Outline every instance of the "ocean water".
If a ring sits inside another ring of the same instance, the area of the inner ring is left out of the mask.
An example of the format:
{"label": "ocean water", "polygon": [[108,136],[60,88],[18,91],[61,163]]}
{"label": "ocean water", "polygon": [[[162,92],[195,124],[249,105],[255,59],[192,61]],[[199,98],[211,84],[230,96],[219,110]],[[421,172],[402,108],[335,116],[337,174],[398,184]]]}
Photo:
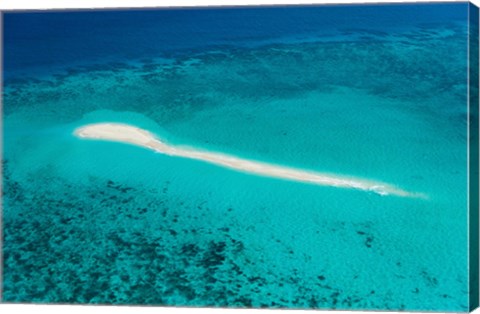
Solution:
{"label": "ocean water", "polygon": [[[3,302],[126,304],[183,306],[448,311],[469,310],[467,174],[467,127],[468,10],[475,9],[466,3],[447,4],[274,7],[20,13],[4,13],[3,158]],[[163,155],[139,147],[113,142],[82,140],[72,134],[77,127],[98,122],[121,122],[146,129],[168,143],[302,169],[385,182],[426,196],[410,198],[307,184],[238,172],[199,161]]]}

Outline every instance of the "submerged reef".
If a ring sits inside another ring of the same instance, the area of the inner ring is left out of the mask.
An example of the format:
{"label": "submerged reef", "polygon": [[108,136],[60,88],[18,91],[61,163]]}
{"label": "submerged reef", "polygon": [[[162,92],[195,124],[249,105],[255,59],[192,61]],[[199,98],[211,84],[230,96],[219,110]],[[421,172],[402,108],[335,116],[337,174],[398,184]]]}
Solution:
{"label": "submerged reef", "polygon": [[[239,307],[370,309],[382,308],[396,310],[409,309],[408,305],[393,296],[390,291],[377,288],[355,288],[355,280],[362,280],[363,275],[359,273],[348,280],[353,284],[349,287],[338,286],[339,278],[331,277],[328,270],[311,275],[295,265],[315,265],[327,268],[325,261],[315,260],[298,252],[300,248],[290,247],[284,239],[272,238],[273,246],[268,248],[254,247],[255,238],[248,240],[250,233],[255,232],[255,226],[243,226],[236,217],[234,207],[224,208],[225,220],[215,223],[213,211],[202,203],[196,205],[197,215],[188,214],[188,203],[170,192],[170,185],[168,181],[156,190],[92,177],[87,185],[74,185],[58,177],[43,174],[49,185],[34,182],[35,192],[26,192],[27,188],[13,179],[6,159],[3,164],[5,209],[3,225],[4,235],[4,269],[3,296],[5,302],[120,304],[131,304]],[[316,234],[331,233],[357,243],[364,251],[382,255],[384,250],[377,240],[379,236],[372,223],[331,222],[318,228]],[[419,267],[417,286],[407,293],[421,299],[423,293],[440,295],[451,304],[451,296],[442,292],[442,283],[425,269]],[[265,250],[274,248],[281,257],[280,264],[269,261]],[[394,271],[402,275],[402,263],[397,261]],[[213,221],[209,228],[205,221]]]}
{"label": "submerged reef", "polygon": [[138,110],[162,124],[170,120],[186,119],[195,112],[214,106],[227,97],[240,98],[247,102],[272,99],[297,97],[309,91],[329,91],[338,86],[363,90],[371,94],[394,99],[411,100],[417,102],[419,107],[410,110],[428,110],[420,100],[448,97],[452,101],[465,101],[466,85],[459,85],[464,79],[467,64],[459,64],[458,49],[465,49],[466,29],[456,25],[448,25],[443,28],[425,25],[408,32],[388,35],[366,30],[345,30],[345,35],[352,32],[370,34],[368,38],[355,38],[350,41],[325,41],[270,44],[255,48],[223,47],[209,51],[191,51],[180,53],[168,61],[153,58],[137,60],[131,63],[119,62],[79,66],[45,77],[6,78],[4,93],[6,114],[19,110],[23,106],[30,107],[41,106],[45,111],[55,110],[55,114],[71,116],[70,121],[85,113],[99,109],[116,110],[128,106],[131,111]]}

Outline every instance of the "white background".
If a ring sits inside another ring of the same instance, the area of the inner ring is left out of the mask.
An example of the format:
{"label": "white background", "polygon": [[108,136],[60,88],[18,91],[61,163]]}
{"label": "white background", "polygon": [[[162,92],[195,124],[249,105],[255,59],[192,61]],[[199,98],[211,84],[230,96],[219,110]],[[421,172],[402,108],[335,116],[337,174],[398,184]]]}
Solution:
{"label": "white background", "polygon": [[[410,0],[320,0],[208,0],[106,0],[36,0],[0,0],[0,10],[20,9],[83,8],[108,8],[131,7],[157,7],[180,6],[233,5],[306,4],[359,3],[411,2],[417,2]],[[290,314],[323,313],[342,314],[353,313],[364,314],[368,312],[360,311],[353,312],[343,311],[319,311],[285,310],[255,310],[233,309],[222,309],[202,308],[203,309],[181,308],[141,307],[119,306],[92,306],[46,305],[20,305],[2,304],[0,307],[0,313],[38,313],[67,314],[86,313],[129,314],[135,313],[146,314],[154,313],[159,314],[184,314],[188,313],[199,314]],[[480,0],[472,0],[473,3],[480,7]],[[386,313],[401,313],[399,312],[374,312],[379,314]],[[474,312],[479,314],[480,310]]]}

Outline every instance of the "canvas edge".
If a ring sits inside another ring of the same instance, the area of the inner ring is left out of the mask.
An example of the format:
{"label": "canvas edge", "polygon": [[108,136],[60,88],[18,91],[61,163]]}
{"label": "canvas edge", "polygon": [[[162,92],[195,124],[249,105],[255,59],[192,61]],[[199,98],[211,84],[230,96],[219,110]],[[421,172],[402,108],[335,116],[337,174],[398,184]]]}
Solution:
{"label": "canvas edge", "polygon": [[162,6],[126,7],[94,7],[88,8],[84,7],[72,8],[51,8],[29,9],[0,9],[0,12],[7,13],[31,13],[54,12],[65,12],[98,11],[113,11],[136,10],[175,10],[180,9],[185,10],[194,9],[192,10],[211,9],[226,9],[259,8],[297,7],[301,6],[308,7],[316,7],[320,6],[324,7],[329,6],[364,6],[387,5],[422,5],[445,4],[469,4],[471,0],[422,0],[414,1],[392,0],[384,2],[358,2],[351,0],[353,2],[323,3],[300,3],[278,4],[230,4],[220,5],[216,4],[212,5],[180,5]]}
{"label": "canvas edge", "polygon": [[3,259],[3,241],[4,237],[3,232],[3,133],[3,82],[4,54],[3,52],[4,48],[4,17],[5,11],[0,9],[0,303],[4,302],[3,301],[3,287],[4,283],[3,278],[3,268],[4,264]]}
{"label": "canvas edge", "polygon": [[479,305],[479,67],[479,8],[470,2],[468,9],[468,131],[468,202],[468,207],[469,249],[468,267],[469,285],[469,311],[475,310]]}

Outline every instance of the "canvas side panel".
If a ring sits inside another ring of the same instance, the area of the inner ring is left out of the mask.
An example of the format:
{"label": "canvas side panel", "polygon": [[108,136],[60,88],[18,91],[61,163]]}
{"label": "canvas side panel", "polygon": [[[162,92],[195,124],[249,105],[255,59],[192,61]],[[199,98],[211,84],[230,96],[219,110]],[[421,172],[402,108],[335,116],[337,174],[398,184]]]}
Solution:
{"label": "canvas side panel", "polygon": [[469,225],[469,270],[470,274],[469,289],[469,307],[471,312],[478,307],[479,301],[479,291],[478,287],[479,283],[479,8],[470,3],[469,8],[469,99],[469,194]]}
{"label": "canvas side panel", "polygon": [[4,38],[4,29],[3,18],[4,12],[0,12],[0,165],[0,229],[0,303],[4,302],[3,301],[3,237],[3,174],[3,115],[3,66],[4,58],[3,60]]}

